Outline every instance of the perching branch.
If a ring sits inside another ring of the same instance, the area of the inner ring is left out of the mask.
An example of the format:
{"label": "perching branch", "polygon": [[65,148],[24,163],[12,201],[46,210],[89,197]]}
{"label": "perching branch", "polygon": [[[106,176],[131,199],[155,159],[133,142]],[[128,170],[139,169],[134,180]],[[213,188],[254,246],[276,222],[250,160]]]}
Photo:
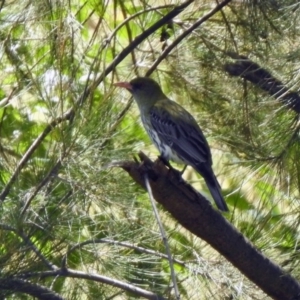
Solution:
{"label": "perching branch", "polygon": [[270,95],[281,101],[284,105],[293,110],[299,114],[300,112],[300,97],[299,93],[292,91],[287,87],[282,82],[277,79],[268,71],[249,59],[245,56],[239,55],[236,53],[226,53],[231,57],[237,61],[225,64],[224,68],[226,72],[232,76],[238,76],[247,80],[265,91]]}
{"label": "perching branch", "polygon": [[274,299],[281,300],[300,299],[300,286],[296,279],[283,271],[279,266],[272,262],[258,250],[235,228],[217,211],[213,209],[210,203],[200,194],[189,185],[181,180],[159,160],[153,162],[146,156],[140,152],[141,163],[132,161],[124,162],[121,166],[135,181],[145,188],[144,179],[144,173],[148,174],[150,183],[154,198],[183,226],[191,232],[207,242],[243,273],[247,277],[266,293]]}

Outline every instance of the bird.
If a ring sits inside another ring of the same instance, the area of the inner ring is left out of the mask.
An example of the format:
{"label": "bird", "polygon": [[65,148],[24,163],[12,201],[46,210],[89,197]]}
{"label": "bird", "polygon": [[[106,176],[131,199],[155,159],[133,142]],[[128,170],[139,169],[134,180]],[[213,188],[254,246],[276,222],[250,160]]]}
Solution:
{"label": "bird", "polygon": [[161,159],[170,167],[169,160],[182,164],[192,166],[203,178],[219,210],[224,211],[228,211],[227,205],[222,195],[220,185],[212,169],[212,158],[209,145],[201,129],[195,119],[187,110],[177,103],[166,96],[157,82],[149,77],[138,77],[128,82],[118,82],[113,85],[126,89],[131,93],[139,108],[142,123],[150,138],[159,151]]}

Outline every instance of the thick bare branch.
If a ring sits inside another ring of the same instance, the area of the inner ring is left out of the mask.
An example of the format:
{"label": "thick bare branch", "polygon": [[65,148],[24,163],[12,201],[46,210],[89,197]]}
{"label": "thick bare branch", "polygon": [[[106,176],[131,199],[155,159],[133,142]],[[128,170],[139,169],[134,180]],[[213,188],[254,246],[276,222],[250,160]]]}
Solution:
{"label": "thick bare branch", "polygon": [[272,262],[260,252],[235,228],[217,211],[213,209],[210,203],[200,194],[189,185],[181,180],[177,174],[168,169],[158,160],[154,163],[146,156],[140,152],[141,163],[131,161],[123,163],[122,168],[127,171],[132,178],[138,183],[145,188],[144,179],[144,174],[147,173],[150,179],[151,186],[155,199],[165,207],[179,223],[197,236],[206,241],[267,294],[274,299],[282,300],[299,299],[300,293],[300,285],[293,277],[283,271],[279,266]]}
{"label": "thick bare branch", "polygon": [[299,93],[292,91],[287,87],[281,81],[277,79],[268,71],[249,59],[245,56],[239,55],[235,53],[227,53],[237,61],[225,64],[224,68],[226,72],[232,76],[238,76],[247,80],[267,92],[272,96],[279,100],[285,105],[299,114],[300,112],[300,97]]}

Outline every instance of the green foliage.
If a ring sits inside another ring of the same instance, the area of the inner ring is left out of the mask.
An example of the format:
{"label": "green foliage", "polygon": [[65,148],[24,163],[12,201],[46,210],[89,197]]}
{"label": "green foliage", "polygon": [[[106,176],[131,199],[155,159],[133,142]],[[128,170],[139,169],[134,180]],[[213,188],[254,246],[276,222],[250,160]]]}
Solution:
{"label": "green foliage", "polygon": [[[107,68],[125,47],[173,8],[173,2],[117,1],[40,1],[6,1],[1,7],[0,18],[1,66],[0,85],[0,168],[0,191],[8,193],[0,202],[0,281],[13,275],[47,287],[68,299],[129,299],[138,298],[137,294],[83,277],[40,275],[52,270],[51,263],[60,268],[65,260],[65,267],[84,272],[102,275],[134,285],[163,296],[167,299],[173,299],[169,262],[162,255],[165,251],[147,195],[118,166],[118,161],[131,160],[140,151],[155,153],[141,125],[135,104],[131,105],[129,93],[113,89],[112,82],[131,79],[138,75],[144,75],[166,47],[191,25],[211,9],[212,2],[196,2],[137,46],[110,72]],[[284,106],[282,102],[242,79],[230,77],[224,70],[224,64],[234,60],[227,54],[235,52],[248,56],[294,90],[299,90],[298,72],[299,68],[299,5],[289,1],[234,1],[228,6],[205,22],[182,41],[156,69],[154,77],[160,81],[165,92],[192,112],[199,122],[212,147],[214,166],[231,211],[229,220],[259,248],[269,254],[270,258],[280,262],[295,276],[299,276],[298,256],[300,165],[298,115]],[[231,268],[213,249],[180,226],[160,207],[159,209],[168,237],[182,299],[262,299],[263,295],[236,271]],[[0,296],[9,299],[31,299],[29,295],[10,289],[0,290]],[[191,171],[188,176],[193,184],[200,179]],[[159,5],[170,5],[163,8],[153,8]],[[236,287],[243,285],[240,293]]]}

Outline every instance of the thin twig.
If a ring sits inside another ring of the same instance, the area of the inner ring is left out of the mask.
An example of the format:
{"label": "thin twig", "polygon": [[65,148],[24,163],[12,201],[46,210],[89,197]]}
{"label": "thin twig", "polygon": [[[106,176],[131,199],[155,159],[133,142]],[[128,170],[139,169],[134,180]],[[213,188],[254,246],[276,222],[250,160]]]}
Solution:
{"label": "thin twig", "polygon": [[146,187],[149,197],[154,213],[156,219],[160,230],[163,242],[165,246],[166,251],[168,258],[171,274],[171,276],[174,288],[175,296],[177,300],[179,300],[180,296],[176,278],[176,274],[174,268],[173,261],[167,237],[157,209],[153,196],[152,191],[147,174],[145,174],[145,183]]}
{"label": "thin twig", "polygon": [[34,152],[42,142],[45,138],[52,130],[55,127],[60,123],[68,119],[72,114],[73,109],[68,111],[68,112],[64,114],[65,115],[54,120],[49,124],[48,124],[44,130],[35,140],[30,146],[25,153],[22,158],[19,162],[13,174],[8,182],[2,191],[0,195],[0,201],[4,201],[10,190],[12,186],[16,180],[19,174]]}
{"label": "thin twig", "polygon": [[[66,259],[67,261],[67,256],[72,252],[83,247],[84,246],[91,244],[96,244],[103,243],[125,247],[139,252],[153,255],[157,257],[166,259],[170,258],[167,255],[154,250],[149,249],[139,246],[137,246],[131,243],[112,240],[103,238],[104,239],[92,239],[79,243],[75,245],[70,249],[68,251],[64,256],[62,259],[62,268],[66,267],[67,264]],[[181,260],[176,259],[172,257],[172,261],[186,268],[187,268],[187,263]]]}
{"label": "thin twig", "polygon": [[136,13],[131,15],[127,18],[115,28],[108,38],[104,41],[106,45],[111,42],[112,39],[119,30],[130,21],[140,15],[151,11],[155,11],[161,9],[169,8],[170,7],[174,7],[174,5],[172,5],[168,4],[170,5],[165,5],[148,8],[142,11],[140,11]]}
{"label": "thin twig", "polygon": [[31,194],[26,200],[26,202],[21,212],[20,216],[22,217],[28,208],[30,204],[33,199],[37,194],[48,182],[53,176],[54,174],[58,173],[58,171],[60,168],[62,164],[62,160],[60,159],[59,159],[52,169],[48,173],[36,187],[34,191]]}
{"label": "thin twig", "polygon": [[[8,290],[20,293],[26,294],[31,296],[35,299],[48,300],[63,300],[66,299],[62,297],[55,292],[48,288],[39,284],[33,283],[30,282],[22,279],[16,278],[0,278],[0,290]],[[5,299],[3,298],[1,297],[1,299]]]}
{"label": "thin twig", "polygon": [[53,264],[53,263],[46,259],[46,258],[35,245],[25,233],[16,231],[18,232],[15,233],[18,234],[23,240],[32,250],[39,258],[49,269],[54,270],[58,269],[58,267]]}
{"label": "thin twig", "polygon": [[20,231],[13,227],[5,224],[0,223],[0,228],[2,228],[4,230],[14,232],[17,236],[21,237],[25,244],[29,246],[31,249],[39,258],[49,269],[54,270],[58,269],[58,267],[57,267],[45,258],[45,257],[30,239],[24,232]]}
{"label": "thin twig", "polygon": [[164,300],[166,299],[159,295],[138,287],[129,283],[118,280],[105,276],[100,275],[89,271],[89,273],[71,269],[61,269],[52,271],[32,272],[24,273],[22,274],[18,274],[18,278],[30,278],[37,277],[40,279],[51,277],[58,277],[56,276],[71,278],[76,278],[90,280],[96,282],[100,282],[115,287],[119,288],[125,291],[129,292],[146,299],[153,300]]}
{"label": "thin twig", "polygon": [[232,1],[230,0],[225,0],[219,4],[195,23],[191,26],[174,40],[173,43],[168,46],[152,65],[148,71],[147,70],[146,76],[149,76],[153,72],[163,59],[165,59],[170,52],[187,36],[198,27],[207,20],[219,11],[225,6]]}
{"label": "thin twig", "polygon": [[139,35],[126,47],[119,53],[111,63],[97,79],[95,80],[94,85],[97,86],[102,82],[105,77],[106,76],[113,71],[118,64],[126,57],[130,54],[133,49],[134,49],[142,42],[153,33],[158,29],[169,22],[171,20],[179,14],[192,3],[196,0],[189,0],[178,6],[174,7],[174,9],[170,12]]}
{"label": "thin twig", "polygon": [[[75,245],[69,249],[62,259],[61,268],[67,268],[67,259],[70,253],[87,245],[94,244],[92,245],[103,243],[125,247],[129,249],[132,249],[139,252],[148,254],[164,259],[169,259],[168,255],[160,252],[142,247],[128,242],[123,242],[104,238],[102,239],[90,239]],[[204,277],[204,278],[212,280],[212,278],[209,272],[205,272],[198,267],[199,263],[198,259],[196,260],[183,261],[172,257],[172,261],[177,264],[191,271],[191,273],[199,275]],[[194,264],[197,266],[194,268],[188,264]]]}
{"label": "thin twig", "polygon": [[[128,54],[149,36],[161,27],[183,11],[183,10],[196,0],[189,0],[178,6],[174,7],[174,9],[162,18],[157,22],[151,26],[141,34],[136,37],[131,43],[120,52],[110,64],[103,72],[90,86],[86,87],[81,95],[77,101],[75,107],[80,107],[83,103],[97,86],[102,82],[105,77],[113,71],[118,64],[126,58]],[[16,179],[34,152],[42,142],[49,133],[60,123],[64,121],[68,120],[72,121],[74,117],[75,113],[75,108],[70,108],[64,115],[52,121],[36,139],[28,149],[25,153],[22,158],[19,162],[14,172],[6,185],[2,191],[0,195],[0,201],[4,201]]]}

